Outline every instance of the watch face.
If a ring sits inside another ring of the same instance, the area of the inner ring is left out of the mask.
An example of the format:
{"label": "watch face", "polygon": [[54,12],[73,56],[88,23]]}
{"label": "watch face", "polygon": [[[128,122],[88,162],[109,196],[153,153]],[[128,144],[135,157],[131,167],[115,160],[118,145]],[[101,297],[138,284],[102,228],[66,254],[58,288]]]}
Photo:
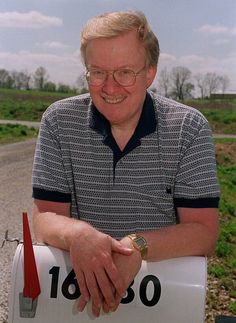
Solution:
{"label": "watch face", "polygon": [[148,253],[148,248],[146,240],[141,236],[139,236],[135,234],[132,234],[128,236],[132,239],[132,240],[134,244],[135,247],[136,245],[136,250],[137,248],[140,252],[142,256],[142,259],[146,259],[147,251]]}
{"label": "watch face", "polygon": [[140,248],[142,248],[146,246],[146,244],[144,240],[145,239],[140,238],[142,237],[137,237],[135,240],[135,241]]}

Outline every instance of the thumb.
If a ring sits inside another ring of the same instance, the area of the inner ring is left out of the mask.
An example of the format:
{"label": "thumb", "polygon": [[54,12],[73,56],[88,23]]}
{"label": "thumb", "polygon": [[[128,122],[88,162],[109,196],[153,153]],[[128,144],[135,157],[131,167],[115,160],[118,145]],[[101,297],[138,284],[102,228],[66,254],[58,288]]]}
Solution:
{"label": "thumb", "polygon": [[133,248],[128,247],[122,244],[121,242],[114,239],[112,239],[112,242],[111,247],[113,252],[115,252],[126,255],[131,255],[133,252]]}

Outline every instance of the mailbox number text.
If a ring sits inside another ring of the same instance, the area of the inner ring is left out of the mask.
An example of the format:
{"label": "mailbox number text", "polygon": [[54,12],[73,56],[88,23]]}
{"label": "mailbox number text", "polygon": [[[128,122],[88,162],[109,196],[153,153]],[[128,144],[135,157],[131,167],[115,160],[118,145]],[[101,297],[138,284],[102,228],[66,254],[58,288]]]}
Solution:
{"label": "mailbox number text", "polygon": [[[158,302],[160,298],[161,294],[161,285],[159,280],[156,276],[152,275],[146,275],[142,280],[140,284],[139,291],[139,296],[142,303],[146,306],[150,307],[155,306]],[[67,276],[63,282],[61,288],[62,295],[66,298],[72,300],[77,299],[81,295],[80,291],[75,274],[73,268]],[[52,275],[51,283],[50,298],[57,298],[58,294],[58,289],[60,266],[54,266],[49,270],[49,274]],[[126,304],[130,303],[134,300],[135,296],[135,292],[132,288],[133,282],[132,282],[128,289],[125,297],[121,301],[122,304]],[[147,296],[147,287],[150,282],[153,284],[153,295],[150,300]]]}

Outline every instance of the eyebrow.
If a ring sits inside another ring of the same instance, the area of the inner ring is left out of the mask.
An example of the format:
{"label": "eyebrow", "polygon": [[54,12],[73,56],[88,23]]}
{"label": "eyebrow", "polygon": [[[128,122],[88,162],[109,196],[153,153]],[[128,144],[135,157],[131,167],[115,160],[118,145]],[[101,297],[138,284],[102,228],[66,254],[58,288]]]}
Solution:
{"label": "eyebrow", "polygon": [[122,69],[134,69],[136,68],[132,65],[125,65],[118,68],[112,70],[106,69],[103,68],[96,65],[90,65],[86,68],[89,69],[98,69],[108,71],[114,71]]}

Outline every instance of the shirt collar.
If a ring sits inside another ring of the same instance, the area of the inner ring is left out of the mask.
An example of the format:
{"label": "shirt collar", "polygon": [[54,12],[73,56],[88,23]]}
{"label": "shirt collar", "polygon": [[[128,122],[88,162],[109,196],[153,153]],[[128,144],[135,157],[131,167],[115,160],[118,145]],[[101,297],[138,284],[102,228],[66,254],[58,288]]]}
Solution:
{"label": "shirt collar", "polygon": [[[150,94],[147,92],[143,106],[143,109],[137,126],[134,134],[133,137],[137,140],[141,139],[143,137],[152,133],[156,130],[157,121],[156,120],[154,106],[153,101]],[[111,129],[109,121],[101,114],[95,106],[96,105],[92,104],[91,108],[90,127],[97,132],[103,135],[104,139],[104,141],[106,137],[111,135]]]}

